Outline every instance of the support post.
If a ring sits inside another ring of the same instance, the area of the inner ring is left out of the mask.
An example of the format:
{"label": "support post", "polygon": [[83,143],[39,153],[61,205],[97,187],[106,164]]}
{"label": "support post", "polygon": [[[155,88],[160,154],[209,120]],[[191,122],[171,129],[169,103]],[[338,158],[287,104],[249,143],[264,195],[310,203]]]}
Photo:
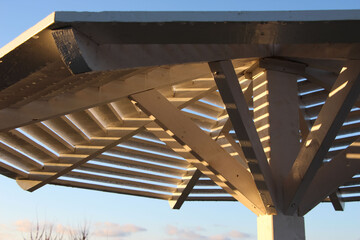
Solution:
{"label": "support post", "polygon": [[299,138],[299,118],[298,113],[299,105],[297,91],[297,76],[292,74],[270,70],[266,70],[259,76],[253,79],[253,90],[254,122],[268,161],[272,171],[275,184],[277,189],[276,194],[277,206],[282,209],[283,203],[283,182],[290,171],[298,153],[300,145]]}
{"label": "support post", "polygon": [[305,240],[305,236],[304,217],[292,216],[288,216],[278,213],[278,215],[262,215],[257,218],[258,236],[258,240]]}
{"label": "support post", "polygon": [[267,61],[260,60],[260,65],[265,68],[261,74],[253,75],[253,92],[254,122],[263,148],[272,171],[276,192],[277,215],[265,215],[259,216],[257,220],[258,228],[258,240],[305,240],[304,218],[296,216],[287,216],[282,213],[284,202],[283,182],[289,173],[298,153],[300,147],[299,130],[299,103],[297,91],[297,76],[286,71],[282,71],[289,65],[293,68],[303,68],[299,64],[283,61],[269,65]]}

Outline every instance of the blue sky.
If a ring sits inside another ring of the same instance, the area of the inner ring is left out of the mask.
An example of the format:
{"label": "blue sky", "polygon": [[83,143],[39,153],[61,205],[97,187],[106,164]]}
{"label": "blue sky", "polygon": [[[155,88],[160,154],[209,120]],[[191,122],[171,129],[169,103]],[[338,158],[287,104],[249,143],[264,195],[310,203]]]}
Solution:
{"label": "blue sky", "polygon": [[[66,227],[76,227],[85,221],[90,224],[93,234],[93,239],[127,239],[131,240],[156,239],[164,240],[187,239],[196,240],[200,239],[217,240],[256,239],[256,216],[239,203],[185,203],[181,211],[171,210],[167,202],[163,201],[92,191],[61,187],[47,186],[33,193],[29,193],[20,189],[14,181],[0,175],[0,239],[22,239],[21,231],[26,231],[31,223],[37,221],[50,222],[60,229]],[[148,1],[144,0],[124,1],[97,1],[71,0],[53,1],[36,0],[32,1],[0,0],[0,48],[55,10],[90,11],[172,10],[203,11],[209,10],[213,11],[270,10],[308,10],[331,9],[360,9],[360,0],[328,1],[319,0],[315,1],[306,0],[300,1],[281,0],[265,1],[215,1],[211,0],[183,1]],[[358,214],[360,214],[360,204],[347,204],[345,212],[335,212],[330,204],[322,204],[306,216],[306,225],[307,239],[328,240],[342,239],[355,240],[360,240],[360,230],[358,226]]]}

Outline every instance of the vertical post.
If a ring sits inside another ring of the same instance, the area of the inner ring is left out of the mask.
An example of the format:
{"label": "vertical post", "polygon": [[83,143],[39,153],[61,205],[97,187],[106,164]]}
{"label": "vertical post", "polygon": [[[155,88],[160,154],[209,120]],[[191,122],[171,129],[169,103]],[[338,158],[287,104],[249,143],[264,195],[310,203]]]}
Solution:
{"label": "vertical post", "polygon": [[305,236],[304,217],[292,216],[288,216],[278,213],[278,215],[267,215],[259,216],[257,219],[258,236],[258,240],[305,240]]}
{"label": "vertical post", "polygon": [[271,169],[276,187],[276,195],[277,215],[265,215],[259,216],[257,220],[258,226],[258,240],[305,240],[304,217],[290,216],[283,215],[282,211],[284,206],[283,186],[283,182],[289,173],[298,153],[300,146],[299,123],[299,107],[297,85],[297,76],[292,74],[271,70],[266,70],[261,74],[257,74],[253,80],[253,90],[254,122]]}
{"label": "vertical post", "polygon": [[297,92],[297,76],[292,74],[285,73],[277,71],[267,70],[264,73],[253,80],[254,122],[273,174],[276,190],[277,207],[282,208],[283,202],[282,183],[289,173],[298,153],[300,145],[299,124],[299,105]]}

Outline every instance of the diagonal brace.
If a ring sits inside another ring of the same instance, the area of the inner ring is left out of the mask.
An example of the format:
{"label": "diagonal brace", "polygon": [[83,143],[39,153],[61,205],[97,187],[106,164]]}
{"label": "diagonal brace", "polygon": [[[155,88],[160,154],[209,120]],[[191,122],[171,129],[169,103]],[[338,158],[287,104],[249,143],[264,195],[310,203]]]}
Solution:
{"label": "diagonal brace", "polygon": [[329,94],[327,99],[318,116],[311,130],[303,144],[290,172],[284,184],[285,188],[285,213],[291,215],[295,213],[305,193],[322,164],[322,162],[333,142],[349,112],[357,99],[360,92],[360,61],[348,61],[345,66],[345,70],[340,73]]}
{"label": "diagonal brace", "polygon": [[223,179],[223,181],[231,185],[233,189],[239,192],[243,195],[257,208],[265,211],[265,208],[252,176],[239,162],[233,158],[204,132],[191,120],[170,103],[168,100],[155,90],[151,90],[132,95],[131,98],[137,102],[142,110],[155,119],[155,120],[162,128],[167,129],[172,136],[179,142],[191,149],[191,153],[203,164],[214,173]]}
{"label": "diagonal brace", "polygon": [[274,183],[271,171],[252,118],[249,112],[248,106],[231,61],[226,61],[212,62],[208,63],[213,74],[221,96],[226,107],[228,114],[233,126],[237,137],[244,153],[245,158],[248,162],[249,167],[255,180],[256,186],[260,193],[262,200],[267,208],[267,213],[270,214],[274,213],[275,195]]}

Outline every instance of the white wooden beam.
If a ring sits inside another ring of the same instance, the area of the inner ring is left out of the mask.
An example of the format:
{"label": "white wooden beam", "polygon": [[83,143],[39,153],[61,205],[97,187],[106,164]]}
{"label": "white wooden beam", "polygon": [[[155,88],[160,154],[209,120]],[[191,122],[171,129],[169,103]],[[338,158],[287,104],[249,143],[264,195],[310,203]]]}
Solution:
{"label": "white wooden beam", "polygon": [[257,219],[257,224],[258,240],[305,240],[305,230],[304,217],[292,216],[288,216],[279,214],[277,215],[269,215],[259,216]]}
{"label": "white wooden beam", "polygon": [[356,60],[360,60],[359,55],[360,57],[360,44],[356,43],[325,43],[321,44],[279,44],[275,45],[274,52],[274,56],[293,58],[291,57],[300,58],[323,59],[332,59],[337,60],[341,59],[345,60],[352,59]]}
{"label": "white wooden beam", "polygon": [[261,199],[253,178],[251,174],[238,162],[234,159],[214,141],[187,117],[178,110],[165,98],[155,90],[152,90],[132,95],[131,96],[132,99],[138,102],[143,111],[154,117],[156,122],[165,129],[169,130],[179,142],[191,149],[191,153],[201,160],[193,160],[200,165],[206,165],[209,170],[213,173],[224,179],[223,182],[231,185],[233,189],[243,195],[243,203],[247,206],[252,206],[257,208],[261,211],[265,211],[265,207]]}
{"label": "white wooden beam", "polygon": [[184,179],[182,183],[177,186],[179,192],[181,193],[173,193],[173,197],[169,201],[169,203],[172,209],[180,209],[183,204],[191,192],[198,181],[202,174],[201,170],[196,169],[190,176],[187,177],[190,179]]}
{"label": "white wooden beam", "polygon": [[[231,195],[235,199],[242,203],[257,215],[265,214],[262,210],[258,208],[247,199],[238,191],[234,190],[234,187],[228,182],[224,182],[224,178],[220,175],[215,172],[207,163],[198,158],[199,154],[190,149],[187,145],[183,145],[184,143],[177,138],[172,132],[166,131],[159,126],[155,123],[154,123],[147,127],[149,128],[147,129],[164,142],[172,149],[189,162],[193,166],[200,170],[203,174],[208,176],[213,182],[222,188]],[[186,200],[191,199],[193,200],[197,197],[187,197]]]}
{"label": "white wooden beam", "polygon": [[[100,155],[104,152],[110,149],[116,147],[120,143],[127,140],[134,135],[135,135],[145,129],[145,127],[149,125],[149,126],[153,124],[150,118],[149,121],[142,121],[138,122],[134,128],[130,131],[125,131],[120,134],[121,138],[117,133],[117,140],[113,140],[107,141],[105,145],[98,148],[91,148],[89,155],[83,155],[76,157],[76,154],[66,154],[67,157],[72,156],[80,159],[72,165],[61,169],[54,174],[47,178],[41,180],[41,181],[25,179],[26,178],[19,178],[17,181],[20,186],[24,189],[29,191],[33,191],[43,186],[48,183],[53,182],[54,180],[76,168],[80,167],[90,160]],[[202,98],[211,92],[216,90],[216,88],[212,88],[208,90],[200,93],[196,95],[188,101],[177,107],[181,109],[189,105]],[[60,159],[63,155],[60,155]],[[73,152],[73,149],[70,150]]]}
{"label": "white wooden beam", "polygon": [[264,58],[259,60],[259,63],[258,67],[263,69],[286,73],[298,75],[305,72],[306,64],[301,63],[293,61],[283,59],[271,58]]}
{"label": "white wooden beam", "polygon": [[343,67],[346,67],[339,76],[334,85],[311,130],[300,151],[288,177],[285,182],[285,205],[286,203],[285,212],[292,215],[297,210],[306,190],[311,183],[318,170],[321,166],[324,158],[350,110],[358,97],[360,90],[360,61],[350,61]]}
{"label": "white wooden beam", "polygon": [[[202,174],[200,170],[196,169],[196,170],[192,172],[190,176],[185,176],[187,177],[179,186],[178,184],[178,189],[180,189],[180,195],[177,190],[176,195],[172,198],[174,199],[169,200],[170,206],[174,209],[180,209],[182,205],[185,201],[191,192],[198,181]],[[229,119],[228,119],[223,126],[222,131],[221,129],[220,133],[226,134],[225,137],[230,138],[228,140],[233,147],[239,154],[244,162],[241,162],[245,168],[247,165],[245,162],[245,158],[244,158],[242,150],[240,147],[233,139],[228,133],[231,127],[231,123]],[[168,145],[172,145],[174,148],[174,143],[170,144],[168,144],[172,142],[166,141],[164,142]],[[179,155],[184,155],[182,151],[181,151],[177,153],[181,154]],[[178,151],[179,148],[174,149],[173,147],[173,150]],[[186,155],[186,153],[184,157],[188,157]],[[180,144],[180,149],[182,149],[181,146]],[[218,139],[214,140],[217,141]],[[191,165],[190,168],[192,167]]]}
{"label": "white wooden beam", "polygon": [[135,68],[147,66],[159,66],[164,65],[214,61],[220,59],[254,58],[265,57],[271,55],[271,50],[270,46],[263,44],[263,45],[231,43],[216,43],[208,44],[204,43],[182,42],[178,43],[174,42],[170,42],[166,44],[159,44],[159,42],[150,43],[152,42],[141,43],[137,42],[139,39],[132,43],[123,43],[118,37],[106,36],[114,39],[110,43],[108,38],[106,44],[98,43],[91,39],[85,34],[73,28],[53,30],[52,33],[58,49],[63,60],[72,72],[76,73],[88,71],[105,71],[110,70]]}
{"label": "white wooden beam", "polygon": [[[254,122],[262,145],[271,169],[276,187],[276,205],[280,211],[283,207],[283,183],[288,174],[297,155],[300,147],[299,140],[299,118],[298,114],[299,110],[297,81],[298,77],[296,75],[287,73],[289,71],[281,71],[286,62],[282,60],[281,62],[275,61],[271,66],[273,70],[265,69],[262,75],[253,80]],[[303,69],[303,65],[290,62],[287,64],[294,68],[298,68]]]}
{"label": "white wooden beam", "polygon": [[[184,176],[186,177],[181,184],[178,185],[178,189],[176,193],[173,194],[173,198],[169,201],[170,206],[174,209],[180,209],[183,204],[188,197],[191,192],[198,181],[202,174],[203,173],[199,170],[197,169],[191,172],[189,176]],[[226,121],[226,122],[223,126],[222,130],[219,132],[224,132],[228,133],[230,129],[231,123],[229,125],[229,121]],[[172,142],[166,141],[165,142],[166,144],[174,147],[174,143],[170,144],[168,144]],[[179,155],[184,155],[185,159],[187,154],[182,154],[185,152],[181,151],[180,150]],[[187,150],[183,148],[179,148],[184,150],[186,151]],[[171,148],[176,151],[178,148],[177,149]],[[189,167],[192,168],[192,165]]]}
{"label": "white wooden beam", "polygon": [[300,205],[299,210],[299,214],[304,215],[318,204],[324,199],[328,196],[337,191],[338,187],[351,180],[354,175],[360,173],[360,139],[357,140],[349,146],[349,147],[319,169],[312,182],[309,186]]}
{"label": "white wooden beam", "polygon": [[[306,73],[303,76],[305,77],[311,82],[318,85],[325,89],[325,91],[330,92],[332,87],[338,76],[334,73],[330,72],[321,71],[313,69],[307,69]],[[360,99],[358,96],[358,98],[354,105],[358,107],[360,107]]]}
{"label": "white wooden beam", "polygon": [[276,212],[275,207],[275,188],[271,171],[257,132],[247,104],[231,61],[221,61],[208,63],[213,74],[221,96],[225,105],[236,134],[245,156],[258,188],[261,194],[262,200],[267,209],[267,214],[273,214]]}
{"label": "white wooden beam", "polygon": [[207,64],[190,64],[186,65],[180,65],[169,67],[162,67],[150,70],[144,69],[138,71],[130,70],[126,71],[98,72],[74,75],[73,78],[83,78],[84,81],[88,80],[95,81],[112,81],[100,87],[95,87],[89,86],[75,92],[70,92],[58,95],[46,100],[37,100],[17,108],[7,108],[0,110],[0,131],[4,131],[45,120],[77,111],[88,109],[88,108],[115,101],[134,93],[143,91],[155,88],[159,88],[172,85],[200,77],[208,76],[209,73]]}

